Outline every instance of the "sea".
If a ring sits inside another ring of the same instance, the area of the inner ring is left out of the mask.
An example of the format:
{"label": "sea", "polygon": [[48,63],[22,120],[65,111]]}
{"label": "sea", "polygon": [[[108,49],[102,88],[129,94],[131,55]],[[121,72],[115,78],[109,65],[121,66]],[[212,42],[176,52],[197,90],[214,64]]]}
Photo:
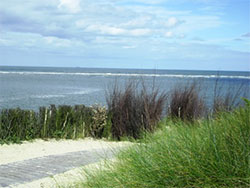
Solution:
{"label": "sea", "polygon": [[85,68],[75,67],[71,68],[47,67],[3,66],[0,66],[0,109],[18,108],[34,110],[38,110],[42,106],[49,106],[50,104],[61,105],[72,105],[83,104],[89,106],[98,104],[106,107],[106,98],[116,83],[122,89],[130,81],[143,82],[148,90],[157,89],[161,92],[168,92],[177,87],[184,87],[193,82],[198,83],[202,96],[207,103],[211,105],[215,92],[227,93],[227,91],[233,91],[238,92],[238,98],[243,97],[249,98],[250,94],[250,72],[222,71],[202,71],[180,70],[137,69],[121,69],[99,68]]}

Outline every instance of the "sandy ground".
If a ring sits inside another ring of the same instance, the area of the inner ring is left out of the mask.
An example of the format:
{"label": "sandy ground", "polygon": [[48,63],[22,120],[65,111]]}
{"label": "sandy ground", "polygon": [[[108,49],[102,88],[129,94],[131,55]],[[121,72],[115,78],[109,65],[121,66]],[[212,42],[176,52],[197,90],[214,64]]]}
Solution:
{"label": "sandy ground", "polygon": [[46,141],[38,139],[31,142],[24,142],[21,144],[0,145],[0,165],[29,159],[51,155],[63,154],[63,153],[80,151],[85,150],[100,149],[104,148],[121,147],[129,143],[127,142],[112,142],[101,140],[95,140],[91,138],[85,138],[87,139],[73,140],[53,140]]}
{"label": "sandy ground", "polygon": [[[24,142],[20,144],[0,145],[0,165],[29,159],[51,155],[63,154],[63,153],[80,151],[85,150],[99,149],[112,148],[122,147],[132,145],[128,142],[112,142],[101,140],[95,140],[91,138],[85,138],[87,139],[75,140],[52,140],[46,141],[38,139],[31,142]],[[17,186],[15,187],[22,188],[27,188],[32,187],[30,188],[43,187],[43,188],[50,187],[56,187],[63,184],[67,185],[69,183],[71,184],[76,181],[83,180],[84,178],[83,174],[82,167],[74,169],[69,171],[62,174],[55,175],[54,177],[49,177],[38,180]],[[90,169],[98,167],[102,162],[97,163],[88,165],[84,167]]]}

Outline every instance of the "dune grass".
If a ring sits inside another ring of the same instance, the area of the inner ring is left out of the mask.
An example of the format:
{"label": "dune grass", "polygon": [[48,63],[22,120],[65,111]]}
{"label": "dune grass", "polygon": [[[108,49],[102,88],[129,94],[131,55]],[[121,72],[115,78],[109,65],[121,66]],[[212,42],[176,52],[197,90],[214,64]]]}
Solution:
{"label": "dune grass", "polygon": [[103,136],[104,131],[104,127],[107,123],[106,124],[107,115],[106,108],[99,106],[88,107],[83,105],[74,105],[76,106],[62,105],[57,107],[54,105],[50,105],[50,107],[40,107],[38,112],[30,110],[24,110],[19,108],[13,109],[6,109],[0,110],[0,144],[9,143],[19,143],[25,140],[31,140],[37,138],[47,139],[51,138],[62,139],[74,139],[88,137],[90,136],[95,138],[99,138]]}
{"label": "dune grass", "polygon": [[104,188],[136,188],[140,187],[147,188],[158,187],[156,188],[171,187],[250,187],[250,124],[249,120],[250,108],[250,101],[246,100],[246,105],[237,109],[232,112],[224,112],[217,115],[215,119],[203,120],[192,122],[174,121],[168,120],[163,123],[164,128],[154,134],[149,134],[143,139],[141,143],[122,152],[118,155],[117,162],[113,163],[107,163],[103,170],[91,171],[84,171],[87,177],[87,181],[79,183],[73,187],[86,187],[93,188],[97,187]]}
{"label": "dune grass", "polygon": [[190,84],[188,84],[182,87],[178,86],[174,88],[171,92],[168,110],[168,115],[173,118],[179,118],[186,121],[192,121],[196,119],[198,119],[202,117],[206,114],[206,107],[204,99],[203,100],[204,96],[201,96],[201,93],[199,87],[200,87],[198,83],[197,82],[193,82]]}
{"label": "dune grass", "polygon": [[154,88],[150,90],[146,87],[143,81],[138,82],[135,80],[131,80],[126,83],[123,89],[116,84],[109,92],[107,97],[108,111],[111,116],[111,121],[112,125],[111,129],[112,137],[120,141],[124,137],[131,137],[135,139],[139,139],[144,131],[152,132],[157,129],[157,125],[161,118],[163,114],[167,97],[166,93],[160,91]]}

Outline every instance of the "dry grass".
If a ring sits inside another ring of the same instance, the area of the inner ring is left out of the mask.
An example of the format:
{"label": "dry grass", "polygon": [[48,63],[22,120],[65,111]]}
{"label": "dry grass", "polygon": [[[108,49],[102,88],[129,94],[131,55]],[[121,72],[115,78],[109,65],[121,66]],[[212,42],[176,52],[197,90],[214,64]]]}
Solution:
{"label": "dry grass", "polygon": [[111,131],[113,137],[119,140],[123,137],[132,137],[136,139],[140,137],[142,131],[153,131],[161,117],[162,113],[164,109],[166,98],[166,94],[160,93],[158,89],[153,89],[149,92],[146,88],[143,82],[129,81],[125,86],[123,90],[118,87],[118,84],[115,85],[108,94],[107,98],[108,110],[111,115],[111,120],[112,126]]}
{"label": "dry grass", "polygon": [[206,110],[205,103],[201,96],[200,97],[198,85],[195,81],[193,83],[187,86],[181,87],[180,86],[175,88],[171,93],[171,99],[169,103],[168,111],[168,115],[173,118],[179,118],[183,120],[186,120],[191,121],[195,119],[199,118],[203,116]]}

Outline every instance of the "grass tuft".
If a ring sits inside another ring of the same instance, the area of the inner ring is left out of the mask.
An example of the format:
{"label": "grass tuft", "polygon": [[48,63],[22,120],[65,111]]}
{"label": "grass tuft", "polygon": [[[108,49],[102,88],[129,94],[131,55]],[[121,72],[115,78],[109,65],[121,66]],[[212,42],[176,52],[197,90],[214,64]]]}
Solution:
{"label": "grass tuft", "polygon": [[187,86],[181,87],[177,87],[172,91],[171,95],[171,99],[169,103],[168,114],[170,116],[173,118],[179,118],[183,120],[192,121],[196,119],[200,118],[205,115],[204,114],[206,110],[205,102],[204,101],[200,95],[197,83],[193,82],[192,84]]}
{"label": "grass tuft", "polygon": [[166,96],[164,93],[160,93],[156,88],[149,92],[146,88],[143,83],[139,83],[135,81],[129,81],[125,86],[124,90],[120,89],[117,84],[112,88],[107,97],[108,111],[111,117],[111,125],[112,123],[111,131],[113,138],[120,140],[123,137],[131,137],[136,139],[140,138],[142,131],[153,131],[156,127],[162,115],[166,98]]}

